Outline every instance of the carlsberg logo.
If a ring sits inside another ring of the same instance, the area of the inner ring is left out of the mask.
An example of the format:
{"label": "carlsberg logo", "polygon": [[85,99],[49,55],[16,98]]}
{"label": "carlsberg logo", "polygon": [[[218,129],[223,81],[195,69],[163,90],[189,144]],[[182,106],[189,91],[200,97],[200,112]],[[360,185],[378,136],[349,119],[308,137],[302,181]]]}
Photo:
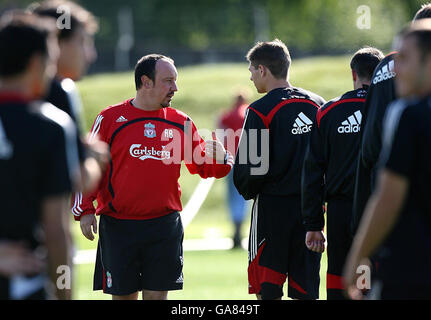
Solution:
{"label": "carlsberg logo", "polygon": [[143,148],[141,148],[141,144],[132,144],[129,150],[131,156],[143,160],[149,159],[160,160],[170,159],[171,155],[170,151],[167,151],[163,150],[166,146],[162,146],[162,150],[156,150],[154,147],[149,148],[146,146]]}

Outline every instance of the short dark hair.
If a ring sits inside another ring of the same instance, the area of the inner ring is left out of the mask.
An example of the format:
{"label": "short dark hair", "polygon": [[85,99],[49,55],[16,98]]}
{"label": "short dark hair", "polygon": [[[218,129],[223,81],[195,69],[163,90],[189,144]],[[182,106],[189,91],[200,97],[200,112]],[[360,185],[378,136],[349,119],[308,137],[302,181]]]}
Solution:
{"label": "short dark hair", "polygon": [[25,71],[32,56],[39,54],[43,56],[48,56],[48,39],[55,34],[55,25],[49,21],[35,17],[35,16],[20,10],[12,10],[4,13],[0,19],[0,77],[8,77],[18,75]]}
{"label": "short dark hair", "polygon": [[384,55],[379,49],[371,47],[363,47],[356,52],[352,58],[350,64],[351,69],[355,71],[360,79],[372,80],[371,79],[375,69],[379,63],[384,57]]}
{"label": "short dark hair", "polygon": [[426,3],[425,5],[424,3],[421,7],[416,13],[413,19],[413,21],[414,21],[427,18],[431,18],[431,3]]}
{"label": "short dark hair", "polygon": [[431,54],[431,18],[425,18],[427,19],[422,19],[414,22],[410,25],[403,29],[400,34],[402,38],[415,37],[417,46],[421,54],[421,58],[424,59],[427,55]]}
{"label": "short dark hair", "polygon": [[273,76],[278,79],[282,79],[287,77],[289,69],[291,63],[291,59],[289,51],[287,47],[283,42],[278,39],[274,39],[273,41],[267,42],[258,42],[254,47],[250,49],[246,56],[247,59],[254,68],[256,68],[260,65],[262,65],[269,69]]}
{"label": "short dark hair", "polygon": [[[96,17],[90,12],[76,3],[71,1],[57,0],[47,0],[40,3],[36,2],[31,4],[28,8],[29,11],[42,17],[49,17],[56,20],[61,18],[65,13],[70,13],[70,28],[59,28],[58,40],[63,40],[68,39],[74,35],[77,29],[84,28],[88,33],[92,35],[96,33],[99,27]],[[67,8],[68,12],[64,12],[63,8]]]}
{"label": "short dark hair", "polygon": [[158,60],[166,60],[174,64],[174,60],[169,57],[159,54],[149,54],[139,59],[135,67],[135,84],[136,90],[140,89],[142,85],[142,81],[141,79],[144,74],[154,82],[156,74],[155,71],[156,64]]}

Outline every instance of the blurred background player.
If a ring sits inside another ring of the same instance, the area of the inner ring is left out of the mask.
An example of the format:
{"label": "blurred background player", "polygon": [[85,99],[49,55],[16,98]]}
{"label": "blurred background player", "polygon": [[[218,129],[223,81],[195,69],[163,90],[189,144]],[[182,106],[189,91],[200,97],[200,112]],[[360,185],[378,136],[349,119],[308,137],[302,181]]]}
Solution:
{"label": "blurred background player", "polygon": [[85,74],[90,64],[96,60],[97,54],[94,44],[94,35],[98,29],[98,24],[96,19],[90,12],[74,2],[58,0],[49,0],[39,3],[34,3],[29,8],[30,11],[42,17],[50,17],[55,19],[56,23],[66,23],[63,17],[66,13],[70,15],[70,26],[65,26],[58,29],[58,39],[60,51],[59,58],[57,64],[57,73],[51,85],[47,100],[70,115],[77,125],[81,124],[82,105],[81,100],[74,81],[80,80]]}
{"label": "blurred background player", "polygon": [[[283,286],[288,274],[288,296],[297,299],[317,299],[319,291],[319,274],[321,254],[308,250],[304,244],[305,232],[301,216],[301,170],[309,134],[312,129],[311,121],[320,107],[325,101],[319,96],[303,89],[292,86],[289,81],[290,54],[285,44],[277,39],[270,42],[258,42],[248,53],[250,77],[259,93],[267,94],[249,106],[239,144],[234,167],[234,184],[245,200],[254,199],[249,239],[249,265],[248,269],[249,293],[256,294],[258,299],[280,299],[283,295]],[[259,154],[261,159],[255,159]]]}
{"label": "blurred background player", "polygon": [[91,12],[74,2],[59,0],[49,0],[38,3],[34,3],[29,6],[29,11],[39,16],[52,19],[57,25],[58,30],[59,56],[56,75],[51,84],[46,100],[67,113],[74,121],[78,130],[78,149],[82,173],[84,190],[93,190],[100,179],[102,170],[106,164],[107,146],[96,139],[88,142],[83,135],[81,126],[82,116],[82,103],[75,82],[81,79],[85,74],[90,64],[96,60],[97,54],[94,44],[94,36],[98,29],[98,22]]}
{"label": "blurred background player", "polygon": [[[71,275],[70,271],[72,264],[71,237],[69,228],[68,205],[68,195],[80,180],[79,162],[77,157],[76,130],[72,120],[67,114],[48,103],[35,102],[45,95],[56,70],[56,60],[58,56],[58,47],[55,35],[55,25],[31,15],[20,12],[4,14],[0,23],[0,197],[2,204],[2,222],[0,226],[0,266],[0,299],[45,299],[55,297],[59,299],[71,299]],[[64,287],[56,285],[60,266],[67,272]],[[47,269],[41,270],[41,264],[37,262],[36,258],[47,263]],[[9,266],[5,270],[4,263],[9,260]]]}
{"label": "blurred background player", "polygon": [[[178,89],[176,84],[177,72],[173,60],[163,55],[151,54],[141,58],[135,66],[135,78],[136,96],[123,102],[105,109],[96,117],[90,134],[100,136],[101,140],[109,144],[111,160],[98,190],[82,198],[76,198],[75,207],[82,207],[82,213],[75,211],[75,219],[79,220],[83,235],[90,240],[94,240],[94,234],[97,230],[96,214],[100,215],[99,254],[96,259],[94,290],[103,289],[104,293],[111,294],[113,299],[124,300],[137,299],[141,290],[143,299],[150,300],[167,299],[168,291],[183,289],[183,228],[179,212],[182,210],[179,181],[181,164],[183,160],[190,173],[199,175],[203,178],[213,177],[221,178],[227,175],[231,169],[234,159],[218,140],[202,141],[193,122],[185,113],[171,107],[171,100]],[[102,288],[98,287],[98,279],[102,276]],[[93,202],[97,197],[97,209],[94,208]],[[98,266],[103,267],[101,276]]]}
{"label": "blurred background player", "polygon": [[[241,89],[236,95],[231,109],[222,114],[219,120],[217,127],[225,130],[224,133],[224,147],[234,156],[235,156],[239,141],[239,139],[243,125],[246,111],[248,107],[249,93],[246,89]],[[237,248],[241,247],[241,227],[244,221],[247,210],[247,202],[238,192],[233,182],[233,174],[231,171],[227,177],[227,199],[230,216],[234,226],[233,243],[233,247]]]}
{"label": "blurred background player", "polygon": [[375,68],[384,57],[383,53],[376,48],[366,47],[357,51],[352,58],[350,64],[354,89],[326,103],[317,113],[306,154],[302,174],[302,211],[306,232],[306,245],[311,251],[323,252],[325,247],[325,238],[323,232],[324,225],[323,204],[327,203],[328,265],[326,283],[328,300],[345,299],[341,277],[346,257],[350,248],[352,239],[350,229],[357,154],[359,150],[361,122],[363,106],[369,85]]}
{"label": "blurred background player", "polygon": [[431,156],[431,19],[425,19],[416,22],[401,34],[398,53],[395,58],[395,84],[397,96],[404,98],[391,103],[384,119],[382,144],[383,148],[380,157],[377,187],[367,204],[351,249],[344,272],[346,284],[351,298],[361,298],[361,293],[356,286],[357,268],[367,258],[376,255],[379,263],[377,275],[371,286],[370,298],[379,299],[431,299],[431,277],[429,271],[431,267],[431,260],[428,253],[431,249],[431,204],[429,194],[429,186],[431,179],[431,172],[429,163]]}
{"label": "blurred background player", "polygon": [[[382,146],[382,140],[381,142],[383,119],[387,107],[396,97],[394,82],[396,75],[394,68],[394,59],[397,52],[392,52],[386,56],[376,68],[372,79],[366,101],[363,110],[363,120],[361,134],[361,145],[359,153],[359,158],[356,176],[354,198],[352,221],[352,234],[354,235],[358,226],[368,200],[375,187],[377,172],[376,164],[379,158]],[[415,14],[413,21],[431,17],[431,4],[424,4]]]}

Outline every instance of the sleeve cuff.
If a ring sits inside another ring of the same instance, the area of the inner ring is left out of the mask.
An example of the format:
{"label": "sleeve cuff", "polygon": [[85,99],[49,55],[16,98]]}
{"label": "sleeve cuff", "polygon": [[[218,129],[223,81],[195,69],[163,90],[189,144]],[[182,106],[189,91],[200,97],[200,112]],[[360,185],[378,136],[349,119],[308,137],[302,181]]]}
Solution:
{"label": "sleeve cuff", "polygon": [[224,160],[224,164],[227,164],[232,168],[234,164],[234,160],[235,162],[233,155],[228,151],[226,151],[226,154]]}
{"label": "sleeve cuff", "polygon": [[85,215],[93,214],[93,215],[95,214],[95,210],[88,210],[81,213],[82,214],[77,214],[74,212],[73,211],[73,216],[75,220],[76,221],[80,221],[81,217]]}
{"label": "sleeve cuff", "polygon": [[324,230],[324,224],[305,224],[304,222],[304,227],[307,232],[322,231]]}

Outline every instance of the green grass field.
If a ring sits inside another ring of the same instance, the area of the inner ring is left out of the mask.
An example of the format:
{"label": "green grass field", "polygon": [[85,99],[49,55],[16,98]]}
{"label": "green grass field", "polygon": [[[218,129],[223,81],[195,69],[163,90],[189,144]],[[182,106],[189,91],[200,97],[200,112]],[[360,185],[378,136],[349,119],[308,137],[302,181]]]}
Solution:
{"label": "green grass field", "polygon": [[[179,68],[178,86],[179,90],[173,100],[173,106],[187,113],[201,129],[214,129],[219,113],[229,108],[236,90],[241,87],[249,87],[253,100],[259,98],[249,77],[248,64],[213,64]],[[247,253],[244,249],[217,251],[185,251],[184,256],[184,290],[170,293],[169,299],[255,299],[248,294],[247,271]],[[352,84],[349,66],[349,57],[323,57],[294,60],[291,69],[290,79],[292,85],[304,88],[315,92],[328,100],[352,89]],[[78,84],[85,110],[84,126],[88,131],[95,117],[103,108],[134,96],[133,72],[102,74],[87,77]],[[225,180],[216,180],[208,197],[193,221],[185,230],[185,239],[198,239],[210,236],[230,237],[233,231],[225,202]],[[92,291],[92,281],[94,264],[84,264],[75,266],[75,283],[74,299],[111,299],[108,295]],[[180,182],[182,189],[182,202],[186,204],[200,178],[189,174],[183,166]],[[96,249],[97,241],[90,242],[81,235],[78,223],[72,223],[76,249]],[[326,253],[322,257],[320,299],[326,299]],[[248,236],[249,217],[243,227],[243,235]]]}

